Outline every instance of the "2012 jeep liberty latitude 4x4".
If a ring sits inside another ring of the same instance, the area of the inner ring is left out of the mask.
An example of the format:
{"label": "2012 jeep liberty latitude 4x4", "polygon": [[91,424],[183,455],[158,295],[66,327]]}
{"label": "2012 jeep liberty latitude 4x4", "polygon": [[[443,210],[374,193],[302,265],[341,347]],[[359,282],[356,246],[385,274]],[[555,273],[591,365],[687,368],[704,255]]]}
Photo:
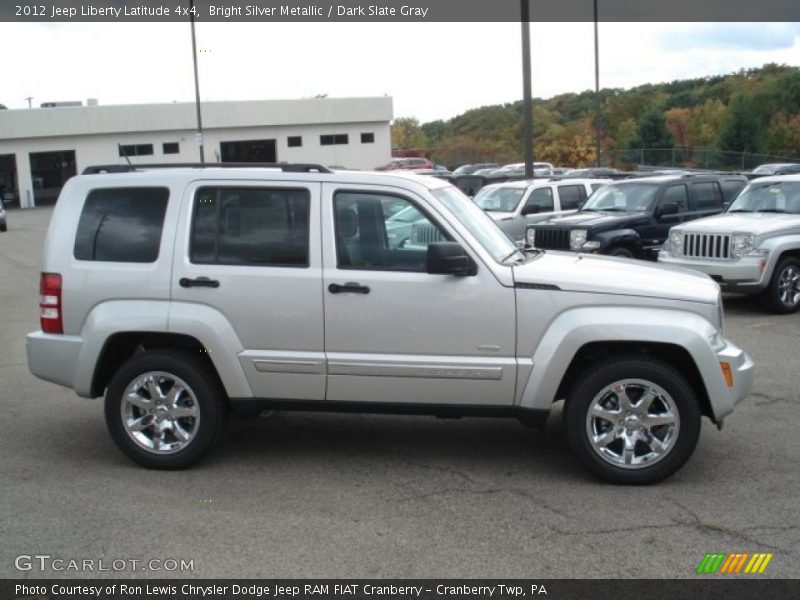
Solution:
{"label": "2012 jeep liberty latitude 4x4", "polygon": [[[72,388],[86,399],[105,395],[106,423],[115,442],[132,460],[150,468],[181,468],[196,462],[222,435],[229,411],[271,409],[372,412],[450,416],[515,416],[528,423],[544,421],[553,403],[563,398],[566,435],[578,459],[593,473],[615,483],[652,483],[672,474],[687,461],[697,442],[702,414],[718,424],[751,389],[754,363],[724,336],[719,286],[705,275],[668,267],[566,252],[520,251],[480,208],[446,181],[409,174],[334,172],[315,165],[276,165],[272,168],[169,167],[92,168],[66,182],[53,213],[45,244],[41,282],[41,330],[27,335],[28,362],[35,376]],[[431,234],[430,243],[387,243],[386,220],[399,203],[419,209]]]}

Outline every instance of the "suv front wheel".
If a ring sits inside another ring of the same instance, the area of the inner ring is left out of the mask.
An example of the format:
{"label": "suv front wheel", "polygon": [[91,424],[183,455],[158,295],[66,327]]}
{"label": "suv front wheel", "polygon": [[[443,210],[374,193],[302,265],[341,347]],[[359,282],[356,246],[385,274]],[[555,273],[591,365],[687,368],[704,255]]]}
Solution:
{"label": "suv front wheel", "polygon": [[146,467],[162,469],[177,469],[186,467],[199,460],[221,436],[226,426],[227,411],[222,390],[202,359],[182,350],[154,350],[135,355],[116,372],[110,381],[105,400],[106,422],[112,437],[119,448],[134,461]]}
{"label": "suv front wheel", "polygon": [[769,287],[765,289],[762,295],[763,302],[773,313],[786,314],[794,312],[800,309],[800,259],[789,257],[781,261],[776,267]]}
{"label": "suv front wheel", "polygon": [[610,482],[620,484],[649,484],[663,479],[674,473],[686,462],[693,451],[699,436],[701,414],[696,394],[683,376],[667,363],[644,356],[625,355],[608,359],[597,364],[572,389],[565,404],[564,417],[568,442],[580,461],[593,473]]}

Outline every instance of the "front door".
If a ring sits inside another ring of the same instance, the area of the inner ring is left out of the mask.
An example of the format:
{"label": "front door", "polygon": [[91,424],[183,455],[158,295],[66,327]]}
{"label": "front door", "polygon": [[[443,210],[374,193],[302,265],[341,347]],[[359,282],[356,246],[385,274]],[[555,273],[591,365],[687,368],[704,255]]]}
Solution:
{"label": "front door", "polygon": [[[429,243],[448,240],[465,244],[419,196],[378,186],[323,184],[323,289],[325,316],[325,349],[328,366],[327,400],[402,404],[510,406],[513,402],[516,376],[514,289],[502,286],[490,270],[473,254],[478,270],[473,276],[434,275],[426,273],[426,256]],[[419,218],[405,228],[386,224],[400,202],[410,214],[418,210]]]}

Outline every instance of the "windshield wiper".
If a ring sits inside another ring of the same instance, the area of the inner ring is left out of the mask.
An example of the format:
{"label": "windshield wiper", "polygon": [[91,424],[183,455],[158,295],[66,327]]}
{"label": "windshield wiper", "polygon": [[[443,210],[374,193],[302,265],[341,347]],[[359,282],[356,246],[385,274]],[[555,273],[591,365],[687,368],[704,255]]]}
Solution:
{"label": "windshield wiper", "polygon": [[730,213],[750,213],[754,211],[743,209],[735,209],[727,211]]}
{"label": "windshield wiper", "polygon": [[784,209],[772,208],[768,208],[770,209],[761,209],[756,212],[769,213],[784,213],[788,212]]}
{"label": "windshield wiper", "polygon": [[515,254],[522,253],[521,249],[516,249],[508,255],[499,262],[504,263],[508,260],[512,258]]}

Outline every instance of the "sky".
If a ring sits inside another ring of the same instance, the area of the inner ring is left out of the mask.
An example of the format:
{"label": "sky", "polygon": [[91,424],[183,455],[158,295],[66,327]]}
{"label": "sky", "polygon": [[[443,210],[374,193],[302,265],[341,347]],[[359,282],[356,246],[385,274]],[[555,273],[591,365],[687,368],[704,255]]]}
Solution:
{"label": "sky", "polygon": [[[415,117],[421,122],[451,118],[469,109],[519,100],[522,96],[520,23],[207,23],[196,23],[201,99],[205,101],[307,98],[326,93],[329,97],[393,96],[395,117]],[[10,109],[27,108],[29,96],[34,107],[43,102],[95,99],[102,105],[195,101],[189,23],[5,23],[0,23],[0,56],[4,56],[0,92],[0,102]],[[727,73],[768,63],[800,65],[800,23],[599,23],[601,87],[629,88],[637,85]],[[593,23],[534,23],[531,28],[533,96],[545,98],[594,88]]]}

